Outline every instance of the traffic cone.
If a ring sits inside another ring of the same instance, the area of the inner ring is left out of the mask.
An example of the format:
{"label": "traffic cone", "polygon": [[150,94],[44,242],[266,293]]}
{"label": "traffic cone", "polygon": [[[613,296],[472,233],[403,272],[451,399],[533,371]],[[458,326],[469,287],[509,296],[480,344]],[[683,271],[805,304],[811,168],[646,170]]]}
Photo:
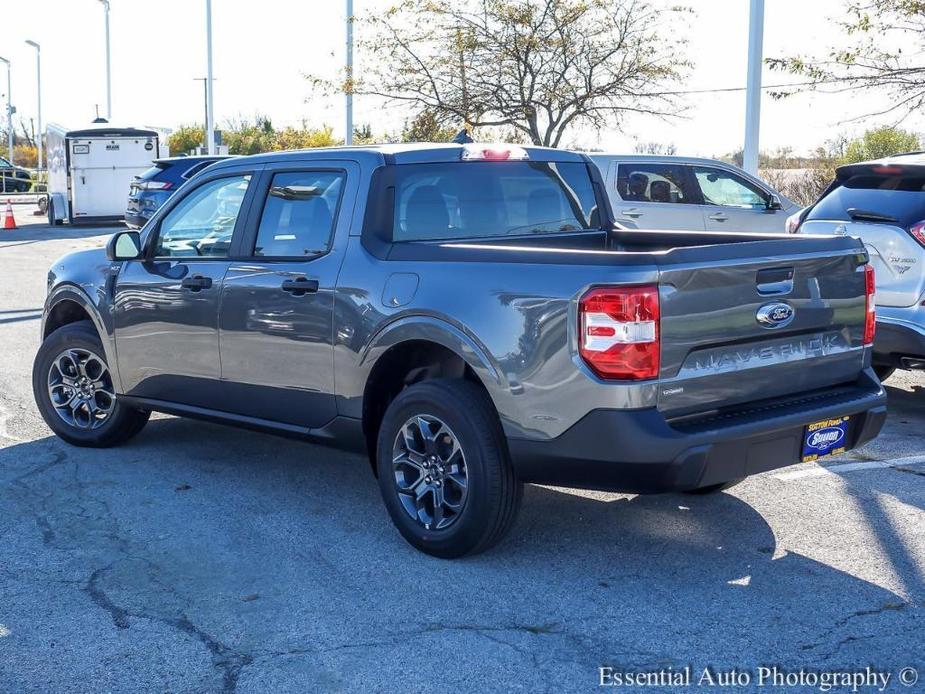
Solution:
{"label": "traffic cone", "polygon": [[14,230],[18,229],[15,220],[11,203],[12,202],[8,199],[5,213],[5,217],[3,229],[6,230]]}

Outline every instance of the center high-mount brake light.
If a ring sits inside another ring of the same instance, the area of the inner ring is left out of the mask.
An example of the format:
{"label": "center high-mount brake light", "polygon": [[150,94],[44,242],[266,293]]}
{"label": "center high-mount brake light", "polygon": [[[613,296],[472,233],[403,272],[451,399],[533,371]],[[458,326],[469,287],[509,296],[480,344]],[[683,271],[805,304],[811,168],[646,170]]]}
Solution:
{"label": "center high-mount brake light", "polygon": [[865,278],[866,302],[866,309],[864,329],[863,344],[868,345],[873,344],[876,330],[875,297],[875,273],[873,267],[869,264],[864,266]]}
{"label": "center high-mount brake light", "polygon": [[639,380],[656,378],[659,372],[660,358],[660,311],[657,285],[626,287],[598,287],[587,292],[579,301],[579,351],[582,358],[595,374],[604,379]]}
{"label": "center high-mount brake light", "polygon": [[463,146],[461,157],[462,161],[496,161],[527,160],[529,157],[528,153],[521,147],[509,145],[502,145],[467,144]]}

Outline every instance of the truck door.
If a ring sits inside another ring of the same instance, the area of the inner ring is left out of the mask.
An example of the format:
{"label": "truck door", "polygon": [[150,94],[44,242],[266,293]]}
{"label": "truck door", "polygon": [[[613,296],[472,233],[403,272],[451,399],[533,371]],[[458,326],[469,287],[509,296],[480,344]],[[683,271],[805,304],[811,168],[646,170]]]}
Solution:
{"label": "truck door", "polygon": [[269,167],[263,174],[249,219],[241,252],[247,257],[232,262],[224,281],[220,315],[222,377],[228,394],[227,408],[238,414],[305,427],[320,427],[336,415],[333,364],[333,306],[335,286],[349,231],[352,203],[355,198],[359,168],[354,162],[314,161],[306,164]]}
{"label": "truck door", "polygon": [[125,263],[114,284],[114,325],[119,368],[125,392],[130,395],[214,409],[222,404],[218,335],[218,313],[222,282],[229,265],[236,229],[240,229],[252,194],[254,171],[211,175],[177,200],[155,224],[145,241],[145,259]]}

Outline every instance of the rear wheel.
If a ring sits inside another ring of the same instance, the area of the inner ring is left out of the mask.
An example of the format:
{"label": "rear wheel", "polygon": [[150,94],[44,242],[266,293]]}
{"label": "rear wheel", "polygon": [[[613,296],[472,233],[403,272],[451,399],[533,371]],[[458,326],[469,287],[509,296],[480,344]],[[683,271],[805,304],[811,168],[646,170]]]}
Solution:
{"label": "rear wheel", "polygon": [[523,486],[515,477],[500,424],[491,402],[479,387],[467,381],[439,379],[412,385],[400,393],[388,407],[379,430],[377,449],[377,467],[381,493],[392,520],[404,538],[419,550],[438,557],[451,558],[482,552],[501,540],[513,524],[522,498]]}
{"label": "rear wheel", "polygon": [[122,443],[138,433],[148,421],[150,413],[131,408],[119,401],[115,393],[112,377],[102,344],[92,324],[88,320],[64,325],[52,333],[41,345],[35,359],[32,378],[34,395],[39,411],[49,428],[62,439],[76,446],[107,447]]}

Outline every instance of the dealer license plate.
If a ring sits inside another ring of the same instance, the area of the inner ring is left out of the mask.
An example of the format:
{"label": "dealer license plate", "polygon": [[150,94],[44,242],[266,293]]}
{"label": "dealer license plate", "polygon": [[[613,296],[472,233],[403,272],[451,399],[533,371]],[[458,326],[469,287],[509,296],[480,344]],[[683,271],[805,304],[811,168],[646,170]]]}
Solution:
{"label": "dealer license plate", "polygon": [[802,462],[811,462],[825,457],[837,455],[844,453],[848,447],[851,420],[848,416],[819,421],[804,427],[802,454]]}

